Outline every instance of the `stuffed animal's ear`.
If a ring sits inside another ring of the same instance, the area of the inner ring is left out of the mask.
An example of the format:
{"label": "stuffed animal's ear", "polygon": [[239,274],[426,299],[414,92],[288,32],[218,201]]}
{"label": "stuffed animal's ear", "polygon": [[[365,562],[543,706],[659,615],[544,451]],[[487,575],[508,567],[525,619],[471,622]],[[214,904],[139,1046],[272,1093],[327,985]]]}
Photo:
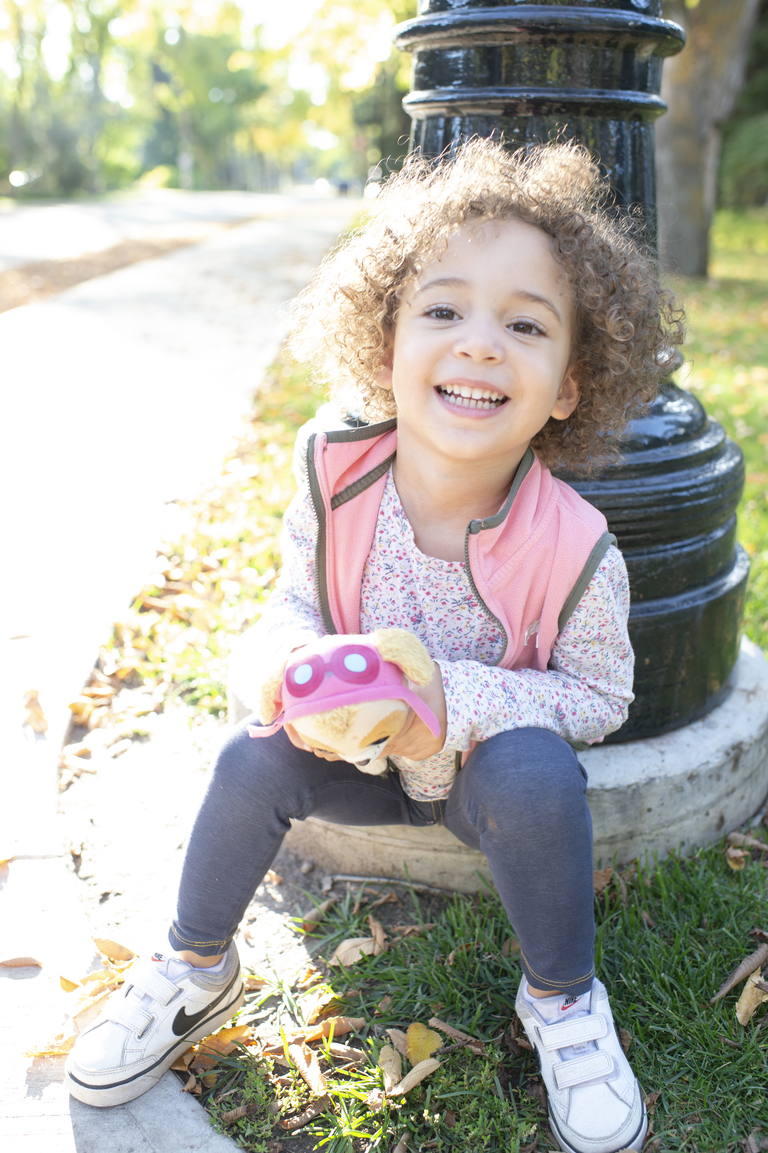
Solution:
{"label": "stuffed animal's ear", "polygon": [[370,638],[384,660],[397,664],[408,679],[417,685],[426,685],[431,681],[434,670],[434,664],[425,647],[417,638],[405,630],[397,628],[377,630]]}
{"label": "stuffed animal's ear", "polygon": [[281,691],[284,672],[287,661],[283,661],[281,665],[268,674],[261,687],[259,701],[259,717],[262,724],[266,725],[271,723],[279,712],[281,707]]}

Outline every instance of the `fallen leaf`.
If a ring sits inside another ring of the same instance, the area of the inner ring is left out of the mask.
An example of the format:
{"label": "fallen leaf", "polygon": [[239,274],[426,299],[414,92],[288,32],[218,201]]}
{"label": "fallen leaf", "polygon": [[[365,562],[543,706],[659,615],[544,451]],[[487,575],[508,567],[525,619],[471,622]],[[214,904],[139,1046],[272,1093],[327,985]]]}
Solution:
{"label": "fallen leaf", "polygon": [[39,691],[30,689],[24,695],[24,718],[22,724],[26,724],[32,728],[34,732],[41,734],[46,733],[49,727],[39,700]]}
{"label": "fallen leaf", "polygon": [[71,992],[80,987],[80,983],[76,981],[73,981],[61,975],[59,978],[61,989],[66,992]]}
{"label": "fallen leaf", "polygon": [[342,942],[336,949],[328,964],[332,966],[338,965],[349,966],[357,962],[362,956],[374,954],[375,942],[372,937],[348,939]]}
{"label": "fallen leaf", "polygon": [[366,1023],[365,1018],[355,1018],[344,1016],[327,1017],[311,1029],[302,1031],[303,1039],[308,1043],[319,1039],[323,1037],[327,1038],[331,1036],[336,1037],[343,1036],[350,1032],[362,1030]]}
{"label": "fallen leaf", "polygon": [[305,1023],[309,1025],[314,1024],[322,1016],[324,1012],[332,1007],[338,1008],[338,998],[336,994],[328,985],[318,990],[312,995],[307,998],[306,1004],[302,1005]]}
{"label": "fallen leaf", "polygon": [[249,1105],[242,1105],[222,1114],[220,1118],[221,1122],[226,1125],[231,1124],[241,1119],[246,1116],[251,1112],[258,1110],[258,1105],[251,1104]]}
{"label": "fallen leaf", "polygon": [[745,1026],[762,1003],[768,1000],[768,994],[755,986],[760,980],[760,972],[757,970],[750,975],[737,1003],[735,1013],[740,1025]]}
{"label": "fallen leaf", "polygon": [[387,995],[379,1002],[376,1008],[376,1014],[384,1014],[390,1007],[393,999],[391,995]]}
{"label": "fallen leaf", "polygon": [[399,903],[399,899],[394,890],[390,890],[387,892],[383,893],[375,900],[371,902],[371,908],[376,908],[388,903]]}
{"label": "fallen leaf", "polygon": [[214,1073],[204,1075],[201,1079],[204,1085],[208,1088],[212,1088],[217,1083],[218,1079],[218,1075]]}
{"label": "fallen leaf", "polygon": [[593,872],[593,887],[595,895],[602,893],[613,877],[614,870],[610,865],[608,867]]}
{"label": "fallen leaf", "polygon": [[644,922],[649,928],[653,928],[656,926],[656,922],[652,919],[647,910],[643,909],[641,912],[641,917]]}
{"label": "fallen leaf", "polygon": [[[430,1026],[440,1031],[455,1040],[467,1043],[467,1047],[476,1055],[483,1055],[485,1051],[483,1042],[482,1041],[463,1032],[433,1016],[428,1022]],[[519,1044],[523,1043],[518,1039]]]}
{"label": "fallen leaf", "polygon": [[[408,1040],[406,1034],[401,1030],[394,1028],[385,1031],[395,1049],[403,1056],[408,1057]],[[431,1020],[430,1024],[435,1023]]]}
{"label": "fallen leaf", "polygon": [[402,1079],[402,1060],[399,1052],[390,1045],[384,1045],[380,1051],[377,1063],[382,1072],[385,1092],[390,1093]]}
{"label": "fallen leaf", "polygon": [[330,1099],[327,1095],[313,1102],[300,1114],[293,1118],[280,1121],[281,1127],[287,1130],[292,1131],[305,1125],[318,1116],[330,1105]]}
{"label": "fallen leaf", "polygon": [[170,1066],[171,1071],[186,1072],[195,1055],[194,1047],[191,1047],[184,1052],[178,1055]]}
{"label": "fallen leaf", "polygon": [[358,1064],[363,1063],[366,1059],[365,1054],[359,1049],[352,1046],[331,1042],[328,1046],[328,1050],[332,1056],[338,1059]]}
{"label": "fallen leaf", "polygon": [[313,962],[309,962],[298,974],[291,985],[300,988],[305,988],[323,981],[323,973]]}
{"label": "fallen leaf", "polygon": [[393,1153],[407,1153],[408,1146],[407,1143],[407,1137],[403,1136],[400,1140],[395,1148],[394,1147]]}
{"label": "fallen leaf", "polygon": [[655,1111],[656,1106],[662,1094],[662,1089],[658,1089],[644,1096],[645,1102],[648,1113],[651,1114]]}
{"label": "fallen leaf", "polygon": [[266,878],[271,884],[279,885],[283,883],[283,877],[276,872],[272,869],[268,869],[266,876]]}
{"label": "fallen leaf", "polygon": [[42,962],[35,958],[30,956],[18,956],[0,960],[0,967],[12,968],[29,967],[42,968]]}
{"label": "fallen leaf", "polygon": [[619,1036],[621,1047],[625,1055],[628,1053],[632,1040],[631,1034],[626,1029],[622,1028],[619,1032]]}
{"label": "fallen leaf", "polygon": [[731,972],[709,1003],[713,1003],[722,997],[748,976],[757,970],[763,968],[768,961],[768,943],[764,943],[748,956]]}
{"label": "fallen leaf", "polygon": [[244,979],[244,987],[246,991],[256,991],[261,989],[269,983],[267,979],[253,975],[247,975]]}
{"label": "fallen leaf", "polygon": [[733,870],[739,870],[745,867],[748,859],[751,859],[749,853],[744,850],[732,847],[728,847],[725,852],[725,857],[728,864]]}
{"label": "fallen leaf", "polygon": [[387,947],[387,940],[383,925],[372,915],[368,915],[368,922],[369,927],[374,943],[374,948],[373,955],[377,956],[386,951]]}
{"label": "fallen leaf", "polygon": [[288,1054],[298,1070],[301,1076],[310,1088],[316,1097],[323,1097],[329,1089],[324,1076],[320,1071],[320,1066],[316,1055],[305,1042],[301,1044],[288,1046]]}
{"label": "fallen leaf", "polygon": [[377,1112],[382,1110],[386,1102],[386,1096],[382,1089],[375,1089],[370,1091],[366,1096],[366,1102],[369,1108],[373,1112]]}
{"label": "fallen leaf", "polygon": [[120,944],[109,939],[93,938],[94,943],[98,951],[109,960],[115,962],[119,962],[132,960],[136,955],[132,950]]}
{"label": "fallen leaf", "polygon": [[430,1057],[419,1062],[409,1071],[399,1084],[392,1089],[389,1095],[394,1096],[404,1095],[439,1068],[441,1064],[440,1061]]}
{"label": "fallen leaf", "polygon": [[409,1026],[407,1033],[407,1056],[412,1065],[416,1066],[430,1057],[432,1053],[442,1045],[442,1037],[435,1031],[420,1023],[416,1022]]}
{"label": "fallen leaf", "polygon": [[419,934],[430,930],[436,928],[436,923],[424,923],[416,925],[403,925],[397,924],[392,927],[392,932],[404,937],[415,934]]}
{"label": "fallen leaf", "polygon": [[506,959],[511,955],[515,955],[522,950],[519,941],[515,938],[508,938],[504,943],[501,950],[502,957]]}
{"label": "fallen leaf", "polygon": [[302,924],[302,928],[305,933],[311,933],[324,918],[327,913],[338,901],[338,896],[333,895],[305,915]]}
{"label": "fallen leaf", "polygon": [[764,852],[768,852],[768,844],[751,836],[735,832],[730,834],[726,837],[726,841],[730,845],[738,847],[746,847]]}
{"label": "fallen leaf", "polygon": [[201,1092],[201,1087],[198,1083],[194,1074],[190,1072],[188,1079],[181,1091],[183,1093],[191,1093],[198,1096]]}
{"label": "fallen leaf", "polygon": [[69,1053],[75,1042],[77,1035],[74,1031],[67,1034],[60,1034],[50,1043],[37,1046],[25,1051],[23,1055],[28,1058],[64,1056]]}
{"label": "fallen leaf", "polygon": [[480,942],[474,941],[476,942],[467,942],[462,944],[450,951],[445,963],[448,966],[452,966],[457,955],[479,947]]}

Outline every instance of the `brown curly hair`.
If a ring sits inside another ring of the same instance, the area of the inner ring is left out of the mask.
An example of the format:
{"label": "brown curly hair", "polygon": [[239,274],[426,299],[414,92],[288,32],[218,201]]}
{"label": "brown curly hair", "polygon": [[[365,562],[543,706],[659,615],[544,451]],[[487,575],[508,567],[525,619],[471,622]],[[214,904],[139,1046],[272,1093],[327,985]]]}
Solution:
{"label": "brown curly hair", "polygon": [[401,171],[387,180],[371,214],[360,229],[329,254],[295,304],[290,350],[301,360],[311,361],[336,395],[351,385],[361,398],[367,419],[380,420],[397,415],[393,393],[377,386],[376,377],[386,360],[402,292],[427,264],[440,257],[450,238],[463,224],[513,218],[535,225],[552,238],[554,255],[565,272],[574,300],[574,334],[571,367],[580,389],[579,403],[566,421],[551,418],[530,443],[546,466],[584,473],[617,455],[617,442],[628,421],[644,411],[673,365],[674,347],[683,340],[683,315],[670,292],[661,288],[653,256],[637,238],[637,222],[611,208],[609,187],[586,149],[573,143],[552,143],[510,152],[497,142],[474,138],[435,162],[412,153]]}

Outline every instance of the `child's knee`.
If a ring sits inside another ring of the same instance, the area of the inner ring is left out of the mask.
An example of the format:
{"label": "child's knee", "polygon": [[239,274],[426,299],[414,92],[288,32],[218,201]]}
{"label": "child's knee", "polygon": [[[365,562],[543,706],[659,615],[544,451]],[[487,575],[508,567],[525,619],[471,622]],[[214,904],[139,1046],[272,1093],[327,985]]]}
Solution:
{"label": "child's knee", "polygon": [[553,813],[580,804],[586,793],[586,776],[573,750],[562,738],[547,730],[532,728],[506,731],[478,745],[463,771],[470,770],[472,780],[467,780],[478,804],[482,805],[487,812],[518,814],[529,820],[537,812]]}

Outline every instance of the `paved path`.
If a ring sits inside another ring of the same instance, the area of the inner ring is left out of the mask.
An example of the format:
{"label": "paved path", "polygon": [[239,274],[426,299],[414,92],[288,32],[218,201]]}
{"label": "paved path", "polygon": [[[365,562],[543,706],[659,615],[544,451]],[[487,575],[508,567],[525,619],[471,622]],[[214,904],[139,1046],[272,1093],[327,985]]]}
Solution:
{"label": "paved path", "polygon": [[[197,1103],[180,1093],[173,1077],[134,1104],[113,1110],[92,1110],[70,1101],[61,1086],[62,1059],[24,1059],[23,1050],[46,1037],[63,1010],[59,973],[85,971],[93,962],[92,934],[121,936],[140,950],[161,946],[184,836],[203,781],[203,769],[219,733],[207,730],[193,738],[183,721],[169,712],[152,741],[135,747],[97,776],[82,779],[65,804],[65,823],[57,815],[56,760],[68,715],[65,703],[77,693],[101,643],[147,572],[172,499],[194,495],[217,468],[264,372],[283,342],[286,303],[304,284],[312,268],[359,209],[355,202],[282,200],[263,198],[264,215],[197,245],[86,283],[49,300],[0,315],[0,345],[6,393],[2,438],[5,552],[2,643],[0,859],[15,853],[12,863],[0,868],[0,954],[38,957],[43,968],[0,969],[0,1146],[24,1153],[175,1153],[235,1149],[230,1139],[215,1134]],[[302,879],[295,858],[284,856],[285,887],[263,888],[250,914],[253,938],[242,947],[252,965],[295,967],[307,956],[289,921],[307,903],[300,893],[320,878]],[[39,688],[51,727],[43,738],[20,726],[22,692]],[[81,882],[74,877],[63,831],[84,847]],[[33,257],[61,255],[50,249]]]}

